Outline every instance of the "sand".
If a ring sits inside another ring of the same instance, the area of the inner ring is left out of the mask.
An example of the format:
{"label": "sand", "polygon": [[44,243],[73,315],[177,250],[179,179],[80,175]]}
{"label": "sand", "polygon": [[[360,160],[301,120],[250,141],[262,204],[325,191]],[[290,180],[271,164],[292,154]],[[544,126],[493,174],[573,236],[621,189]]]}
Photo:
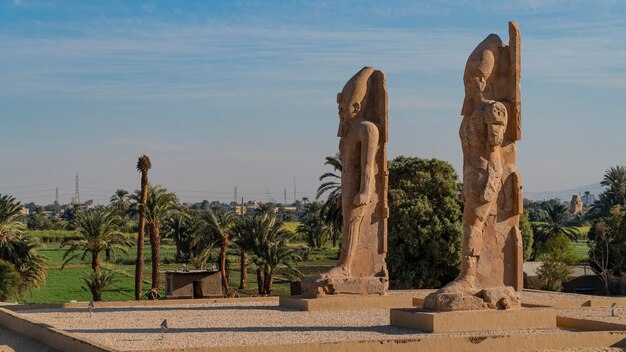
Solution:
{"label": "sand", "polygon": [[[389,309],[303,312],[282,308],[275,302],[243,302],[239,303],[218,303],[195,305],[102,308],[97,310],[90,319],[86,309],[57,309],[18,311],[25,318],[54,326],[80,338],[125,351],[168,348],[183,348],[213,346],[229,346],[287,344],[360,340],[417,339],[453,336],[482,336],[512,334],[529,334],[566,332],[558,329],[508,331],[467,333],[431,334],[389,326]],[[170,330],[162,340],[159,327],[163,319],[167,319]]]}

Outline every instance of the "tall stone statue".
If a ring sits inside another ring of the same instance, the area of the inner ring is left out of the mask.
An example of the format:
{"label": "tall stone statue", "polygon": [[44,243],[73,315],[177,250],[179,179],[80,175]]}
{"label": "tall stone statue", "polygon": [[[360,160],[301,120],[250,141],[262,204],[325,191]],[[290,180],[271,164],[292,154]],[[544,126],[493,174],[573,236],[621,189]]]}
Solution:
{"label": "tall stone statue", "polygon": [[386,81],[384,73],[371,67],[365,67],[352,77],[337,96],[337,102],[339,109],[339,147],[343,168],[341,183],[342,188],[341,201],[343,220],[343,228],[340,257],[338,265],[327,272],[315,277],[304,278],[302,282],[303,296],[308,297],[318,297],[328,294],[384,294],[388,287],[388,273],[385,260],[387,249],[387,166],[386,151],[388,118]]}
{"label": "tall stone statue", "polygon": [[425,299],[424,308],[438,310],[503,309],[519,307],[519,293],[522,288],[522,239],[519,227],[519,217],[523,210],[523,201],[521,179],[516,169],[516,141],[521,138],[520,47],[520,32],[516,23],[509,22],[509,45],[504,44],[497,35],[491,34],[477,46],[468,58],[464,74],[465,98],[462,109],[463,118],[460,130],[460,135],[463,154],[463,195],[464,201],[462,258],[459,276],[455,280]]}
{"label": "tall stone statue", "polygon": [[576,195],[572,195],[572,198],[570,202],[569,208],[572,213],[575,214],[582,212],[583,208],[583,204],[581,196],[578,194],[574,194]]}

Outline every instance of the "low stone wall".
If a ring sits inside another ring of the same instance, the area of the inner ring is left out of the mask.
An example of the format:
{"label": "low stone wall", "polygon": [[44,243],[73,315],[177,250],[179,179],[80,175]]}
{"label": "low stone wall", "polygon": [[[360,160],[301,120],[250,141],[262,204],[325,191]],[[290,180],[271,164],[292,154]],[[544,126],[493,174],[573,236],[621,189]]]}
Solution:
{"label": "low stone wall", "polygon": [[71,352],[111,352],[115,350],[97,344],[81,340],[67,333],[49,326],[31,321],[7,309],[0,308],[0,324],[11,330],[15,331],[21,334],[39,341],[51,347],[60,351]]}
{"label": "low stone wall", "polygon": [[[267,301],[279,301],[279,296],[270,296],[266,297],[254,297],[232,298],[214,298],[192,299],[173,299],[151,300],[129,301],[105,301],[95,302],[96,308],[122,307],[145,306],[187,305],[196,304],[225,303],[250,302]],[[26,310],[45,309],[86,308],[89,302],[73,302],[69,303],[47,304],[13,304],[1,306],[3,308],[14,311]]]}
{"label": "low stone wall", "polygon": [[377,341],[363,341],[328,343],[317,343],[290,345],[266,345],[202,348],[184,349],[167,349],[144,351],[139,352],[280,352],[320,352],[324,351],[333,352],[390,352],[411,352],[418,351],[441,352],[461,352],[508,351],[512,352],[527,351],[594,348],[611,346],[616,347],[626,347],[626,332],[581,332],[575,333],[566,332],[549,334],[519,335],[476,336],[468,337],[437,337],[414,340],[406,340],[400,339]]}

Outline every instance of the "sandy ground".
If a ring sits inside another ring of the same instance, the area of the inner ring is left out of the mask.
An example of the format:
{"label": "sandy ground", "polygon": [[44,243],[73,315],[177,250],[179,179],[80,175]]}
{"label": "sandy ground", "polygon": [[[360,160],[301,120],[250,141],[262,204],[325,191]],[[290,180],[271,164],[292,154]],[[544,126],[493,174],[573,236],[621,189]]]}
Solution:
{"label": "sandy ground", "polygon": [[[303,312],[280,308],[276,302],[241,303],[140,307],[98,308],[91,319],[85,309],[54,309],[18,312],[26,318],[54,326],[85,339],[122,350],[216,346],[233,346],[267,344],[286,344],[359,340],[415,339],[454,336],[479,336],[509,334],[531,334],[561,332],[565,330],[524,330],[512,332],[493,332],[438,334],[429,334],[389,326],[389,309],[321,312]],[[159,327],[163,319],[167,319],[170,330],[162,340]]]}
{"label": "sandy ground", "polygon": [[390,290],[388,291],[389,295],[409,296],[417,298],[423,298],[427,296],[429,294],[436,291],[435,289],[417,289],[415,290]]}
{"label": "sandy ground", "polygon": [[616,298],[616,297],[590,295],[557,292],[541,291],[533,291],[524,290],[522,293],[522,301],[554,300],[568,300],[566,299],[589,300],[593,299],[595,300],[602,299],[606,299],[608,300]]}
{"label": "sandy ground", "polygon": [[626,308],[616,308],[615,313],[616,313],[614,318],[611,314],[611,307],[602,307],[600,308],[587,308],[565,309],[558,309],[556,313],[560,316],[564,316],[574,318],[586,319],[606,322],[622,324],[626,324]]}
{"label": "sandy ground", "polygon": [[546,350],[542,352],[621,352],[626,351],[626,348],[612,347],[606,347],[608,348],[603,348],[581,349],[575,349],[553,350]]}
{"label": "sandy ground", "polygon": [[37,341],[31,339],[23,335],[7,329],[1,326],[0,327],[0,352],[47,352],[57,352],[57,351]]}

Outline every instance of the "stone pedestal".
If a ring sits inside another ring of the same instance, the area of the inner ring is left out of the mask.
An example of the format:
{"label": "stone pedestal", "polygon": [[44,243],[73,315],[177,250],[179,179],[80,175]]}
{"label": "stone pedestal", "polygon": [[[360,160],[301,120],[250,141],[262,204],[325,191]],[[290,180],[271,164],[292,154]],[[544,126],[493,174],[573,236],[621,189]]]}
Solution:
{"label": "stone pedestal", "polygon": [[371,295],[367,296],[353,295],[333,295],[320,298],[306,298],[302,296],[281,296],[279,299],[279,304],[281,307],[306,311],[335,310],[381,309],[402,308],[409,308],[413,307],[413,300],[411,296],[393,295]]}
{"label": "stone pedestal", "polygon": [[388,277],[307,277],[302,279],[302,295],[307,298],[316,298],[328,295],[344,294],[363,295],[383,295],[387,291],[388,285]]}
{"label": "stone pedestal", "polygon": [[399,327],[437,333],[451,332],[507,330],[530,329],[556,329],[556,311],[552,309],[539,309],[541,308],[502,310],[486,310],[439,312],[428,311],[418,308],[410,309],[390,309],[390,325]]}

